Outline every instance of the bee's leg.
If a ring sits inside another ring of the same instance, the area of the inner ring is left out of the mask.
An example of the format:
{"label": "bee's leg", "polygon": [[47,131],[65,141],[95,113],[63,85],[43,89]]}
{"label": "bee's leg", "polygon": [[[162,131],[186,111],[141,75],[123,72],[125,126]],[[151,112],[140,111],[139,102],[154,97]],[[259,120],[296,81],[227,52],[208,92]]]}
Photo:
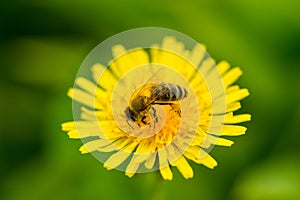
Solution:
{"label": "bee's leg", "polygon": [[156,127],[156,123],[158,123],[158,119],[156,111],[157,110],[153,107],[151,107],[151,108],[153,112],[151,114],[152,120],[154,121],[153,126],[154,130]]}
{"label": "bee's leg", "polygon": [[179,116],[180,118],[181,116],[181,110],[177,110],[176,112]]}
{"label": "bee's leg", "polygon": [[141,120],[141,122],[142,122],[146,125],[150,124],[148,123],[150,122],[144,121],[148,118],[145,116],[143,116]]}
{"label": "bee's leg", "polygon": [[130,124],[128,118],[126,121],[129,126],[133,129],[134,127]]}
{"label": "bee's leg", "polygon": [[161,102],[155,102],[152,104],[161,105],[172,105],[175,103],[169,102],[165,102],[159,101]]}
{"label": "bee's leg", "polygon": [[158,118],[156,114],[156,110],[153,106],[152,108],[153,112],[154,119],[155,117],[155,122],[157,123],[158,122]]}

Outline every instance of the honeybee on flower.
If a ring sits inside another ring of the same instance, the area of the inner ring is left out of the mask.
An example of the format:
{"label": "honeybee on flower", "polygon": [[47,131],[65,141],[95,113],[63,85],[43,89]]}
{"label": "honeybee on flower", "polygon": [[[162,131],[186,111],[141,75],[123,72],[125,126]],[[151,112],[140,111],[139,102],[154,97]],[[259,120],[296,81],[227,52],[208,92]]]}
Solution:
{"label": "honeybee on flower", "polygon": [[[151,105],[169,105],[179,116],[181,112],[178,105],[178,101],[186,97],[187,93],[186,89],[178,85],[174,84],[159,82],[158,80],[157,82],[153,81],[145,84],[140,88],[134,92],[130,99],[128,109],[126,109],[127,116],[140,126],[149,124],[149,112],[150,108],[154,112],[152,118],[157,118],[156,114],[156,109]],[[159,70],[155,74],[164,72],[163,70]],[[151,78],[153,79],[156,78],[155,75]],[[157,123],[157,119],[155,120]]]}
{"label": "honeybee on flower", "polygon": [[[213,169],[218,163],[208,154],[214,145],[223,146],[231,146],[233,142],[221,136],[237,136],[245,133],[246,127],[234,124],[251,120],[249,114],[234,115],[233,112],[240,109],[241,105],[239,101],[249,95],[248,89],[242,89],[237,85],[233,85],[243,72],[237,67],[231,69],[228,62],[222,61],[217,64],[207,54],[204,46],[196,43],[191,49],[185,48],[185,44],[172,36],[164,36],[160,44],[155,43],[147,47],[127,49],[122,44],[112,45],[112,52],[113,58],[106,66],[99,63],[94,64],[91,68],[93,80],[78,77],[75,82],[76,87],[68,90],[68,96],[82,105],[80,109],[80,119],[62,124],[62,129],[67,132],[70,138],[82,139],[84,143],[80,149],[81,153],[91,153],[99,160],[104,163],[104,168],[123,170],[127,176],[131,177],[137,173],[159,170],[163,179],[172,181],[173,175],[171,168],[175,166],[186,179],[194,177],[194,172],[190,165],[189,160]],[[159,81],[153,81],[154,78],[159,78]]]}

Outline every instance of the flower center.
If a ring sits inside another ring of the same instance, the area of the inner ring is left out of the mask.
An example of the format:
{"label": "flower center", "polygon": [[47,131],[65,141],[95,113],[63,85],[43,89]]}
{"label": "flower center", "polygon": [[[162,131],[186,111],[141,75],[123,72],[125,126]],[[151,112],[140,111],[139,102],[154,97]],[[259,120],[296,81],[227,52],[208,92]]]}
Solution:
{"label": "flower center", "polygon": [[[149,113],[149,117],[150,121],[148,125],[139,126],[135,123],[131,123],[133,129],[128,133],[126,133],[136,141],[137,141],[141,144],[146,144],[152,146],[152,151],[154,151],[164,147],[170,144],[178,132],[181,122],[181,112],[180,105],[177,101],[176,103],[168,105],[152,105]],[[139,152],[142,153],[144,152]]]}
{"label": "flower center", "polygon": [[166,118],[165,123],[161,130],[155,135],[155,139],[157,146],[161,146],[159,145],[165,146],[171,143],[173,139],[179,130],[180,125],[181,121],[181,112],[180,105],[178,104],[173,104],[169,105],[163,105],[162,107],[165,109],[166,113]]}

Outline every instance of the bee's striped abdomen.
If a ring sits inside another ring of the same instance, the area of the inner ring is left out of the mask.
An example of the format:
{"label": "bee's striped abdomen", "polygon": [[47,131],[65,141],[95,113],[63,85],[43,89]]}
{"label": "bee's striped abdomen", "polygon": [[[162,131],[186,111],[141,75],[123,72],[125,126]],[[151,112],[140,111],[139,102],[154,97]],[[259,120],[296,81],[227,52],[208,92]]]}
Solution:
{"label": "bee's striped abdomen", "polygon": [[187,95],[187,91],[182,87],[178,85],[174,84],[165,83],[161,83],[160,86],[162,86],[164,89],[165,90],[167,89],[169,91],[162,95],[160,100],[163,101],[174,101],[182,99],[186,97]]}

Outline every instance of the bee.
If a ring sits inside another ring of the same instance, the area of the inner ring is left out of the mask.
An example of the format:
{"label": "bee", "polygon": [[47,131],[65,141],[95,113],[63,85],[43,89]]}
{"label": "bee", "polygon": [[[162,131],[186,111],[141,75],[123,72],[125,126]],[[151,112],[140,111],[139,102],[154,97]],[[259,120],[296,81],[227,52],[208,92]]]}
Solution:
{"label": "bee", "polygon": [[180,115],[180,109],[178,105],[178,101],[186,97],[187,97],[188,93],[185,88],[175,84],[161,82],[161,83],[150,82],[145,84],[139,89],[134,92],[130,99],[128,108],[125,111],[128,117],[129,117],[139,126],[150,125],[150,118],[149,113],[150,109],[153,109],[154,116],[156,112],[152,105],[169,105],[173,108],[176,108],[179,115]]}

